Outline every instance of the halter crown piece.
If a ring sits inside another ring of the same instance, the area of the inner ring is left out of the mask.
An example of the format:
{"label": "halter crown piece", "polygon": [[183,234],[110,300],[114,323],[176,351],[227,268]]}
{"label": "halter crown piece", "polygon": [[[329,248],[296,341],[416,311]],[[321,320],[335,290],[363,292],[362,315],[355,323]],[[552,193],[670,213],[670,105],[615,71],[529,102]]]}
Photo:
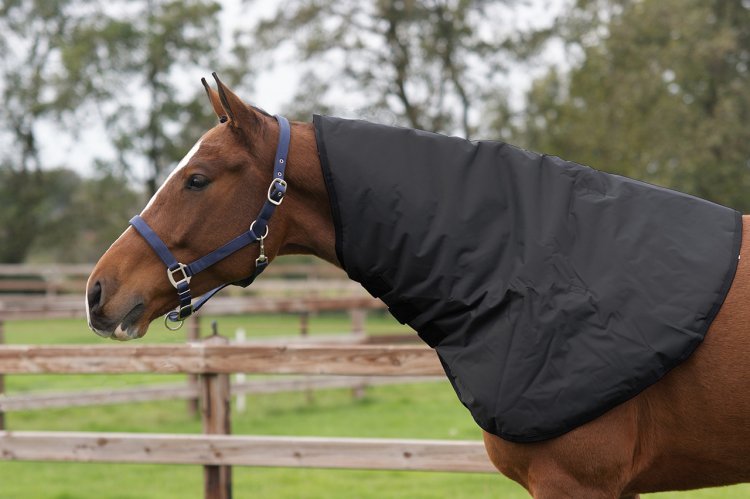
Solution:
{"label": "halter crown piece", "polygon": [[[168,329],[175,330],[179,329],[186,318],[194,313],[219,291],[230,284],[249,286],[263,271],[269,263],[264,250],[264,240],[268,234],[268,223],[276,208],[283,200],[287,187],[287,183],[284,178],[290,140],[290,125],[287,119],[279,115],[275,115],[280,131],[274,164],[273,177],[267,192],[267,197],[258,215],[250,225],[249,229],[224,245],[189,264],[183,264],[178,261],[160,238],[139,215],[132,218],[129,222],[146,241],[167,267],[167,277],[176,290],[179,298],[179,308],[168,313],[165,318],[165,324]],[[193,304],[189,283],[193,276],[243,248],[257,242],[261,248],[252,275],[238,282],[221,285],[202,296]],[[169,322],[179,323],[176,327],[170,327]]]}

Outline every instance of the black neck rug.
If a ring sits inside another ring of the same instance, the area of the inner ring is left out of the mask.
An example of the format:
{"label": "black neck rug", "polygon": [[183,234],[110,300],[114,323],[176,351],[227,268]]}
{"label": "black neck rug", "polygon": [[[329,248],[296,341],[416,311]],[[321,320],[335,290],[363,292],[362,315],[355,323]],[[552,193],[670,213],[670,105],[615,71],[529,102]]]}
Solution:
{"label": "black neck rug", "polygon": [[335,224],[337,256],[349,276],[385,302],[396,319],[413,327],[425,342],[435,348],[459,398],[482,429],[513,442],[533,442],[555,437],[593,419],[639,393],[688,357],[702,341],[732,282],[738,259],[742,230],[740,213],[701,199],[497,142],[477,142],[420,131],[315,115],[317,142]]}

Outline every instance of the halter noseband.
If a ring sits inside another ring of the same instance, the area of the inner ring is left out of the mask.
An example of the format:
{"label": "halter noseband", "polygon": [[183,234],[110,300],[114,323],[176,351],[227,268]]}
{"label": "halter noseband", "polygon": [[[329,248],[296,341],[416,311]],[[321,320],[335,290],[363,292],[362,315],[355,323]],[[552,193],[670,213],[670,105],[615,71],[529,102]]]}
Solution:
{"label": "halter noseband", "polygon": [[[275,115],[280,131],[274,164],[273,178],[267,192],[267,198],[258,215],[248,230],[222,246],[189,264],[183,264],[178,261],[159,237],[143,219],[140,215],[133,217],[129,222],[146,241],[167,267],[167,276],[171,284],[176,288],[179,299],[179,308],[166,314],[165,321],[166,328],[174,330],[179,329],[186,318],[195,312],[219,291],[230,284],[236,284],[245,287],[251,284],[263,271],[267,266],[269,261],[265,254],[264,241],[268,234],[268,223],[276,208],[283,200],[287,186],[284,176],[290,140],[290,126],[288,120],[282,116]],[[203,295],[193,305],[189,283],[193,276],[243,248],[258,241],[261,252],[255,262],[255,269],[252,275],[238,282],[224,284]],[[179,323],[175,328],[169,326],[169,321]]]}

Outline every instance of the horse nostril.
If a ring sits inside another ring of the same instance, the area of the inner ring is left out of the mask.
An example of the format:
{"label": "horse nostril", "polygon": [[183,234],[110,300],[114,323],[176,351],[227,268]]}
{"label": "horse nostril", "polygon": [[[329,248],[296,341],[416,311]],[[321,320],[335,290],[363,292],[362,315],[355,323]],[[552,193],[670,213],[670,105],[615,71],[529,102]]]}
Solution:
{"label": "horse nostril", "polygon": [[88,297],[87,295],[89,309],[92,311],[96,311],[101,305],[102,287],[99,281],[94,283],[94,284],[88,292]]}

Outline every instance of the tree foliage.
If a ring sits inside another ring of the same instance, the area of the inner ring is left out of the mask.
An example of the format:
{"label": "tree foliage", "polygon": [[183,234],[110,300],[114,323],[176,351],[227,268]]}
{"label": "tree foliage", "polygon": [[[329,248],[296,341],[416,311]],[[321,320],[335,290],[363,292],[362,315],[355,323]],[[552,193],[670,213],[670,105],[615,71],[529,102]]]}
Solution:
{"label": "tree foliage", "polygon": [[[279,6],[273,17],[260,23],[250,34],[264,59],[259,64],[265,64],[284,51],[287,42],[295,48],[295,59],[306,62],[303,82],[291,110],[301,115],[313,109],[351,113],[349,106],[355,106],[355,114],[374,115],[385,113],[396,121],[412,127],[473,136],[479,127],[480,111],[485,102],[504,97],[503,85],[508,63],[519,55],[518,33],[507,21],[515,1],[459,0],[290,0]],[[331,87],[339,95],[344,94],[361,96],[355,104],[332,97]]]}
{"label": "tree foliage", "polygon": [[568,74],[553,70],[534,84],[526,110],[522,138],[532,148],[552,153],[610,171],[668,186],[744,210],[750,209],[750,201],[746,194],[750,181],[750,47],[750,3],[739,0],[580,0],[557,30],[581,56],[580,61]]}
{"label": "tree foliage", "polygon": [[[0,197],[3,201],[3,208],[0,212],[0,262],[9,263],[21,262],[31,256],[38,261],[79,262],[91,262],[99,258],[111,243],[123,231],[124,223],[142,203],[142,196],[131,188],[123,177],[104,175],[91,178],[84,178],[74,171],[64,168],[33,171],[33,188],[41,193],[39,200],[32,204],[24,203],[28,196],[25,192],[30,186],[18,173],[5,169],[0,169]],[[23,219],[33,220],[35,232],[31,233],[16,221]]]}
{"label": "tree foliage", "polygon": [[[69,214],[80,208],[73,201],[65,202],[61,197],[89,196],[90,205],[106,207],[118,206],[117,202],[98,204],[97,193],[87,186],[95,180],[81,180],[76,174],[48,171],[51,166],[62,168],[73,165],[78,158],[59,158],[56,165],[42,165],[39,126],[53,121],[74,137],[82,124],[99,123],[106,128],[119,155],[118,161],[100,168],[110,183],[123,183],[122,175],[127,174],[132,178],[138,164],[146,167],[145,190],[153,192],[165,169],[179,159],[212,120],[197,77],[185,86],[178,73],[199,64],[210,66],[215,60],[220,40],[218,22],[219,3],[208,0],[141,0],[137,1],[67,0],[7,0],[0,4],[0,47],[3,51],[0,84],[4,104],[0,108],[0,169],[3,209],[0,219],[0,261],[20,263],[56,227],[49,222],[65,212],[69,218],[63,226],[71,233],[82,226],[73,224],[80,219]],[[128,215],[116,210],[119,219],[108,221],[122,229]],[[102,234],[111,234],[111,226],[106,224],[98,229]],[[136,195],[128,190],[123,200]],[[91,215],[90,211],[80,210],[78,215]]]}
{"label": "tree foliage", "polygon": [[[210,109],[205,104],[205,95],[196,78],[187,84],[184,80],[185,71],[193,67],[216,68],[218,48],[221,40],[218,19],[220,4],[212,0],[141,0],[137,1],[110,1],[98,15],[101,21],[92,28],[85,27],[79,31],[81,42],[73,49],[65,49],[66,76],[78,93],[99,95],[99,109],[118,152],[120,167],[127,173],[135,173],[138,164],[146,165],[145,184],[148,193],[155,192],[164,171],[179,159],[211,121]],[[118,56],[114,58],[107,42],[111,37]]]}
{"label": "tree foliage", "polygon": [[[529,3],[521,0],[288,0],[273,10],[271,17],[240,33],[231,51],[222,50],[218,0],[4,0],[0,5],[0,91],[3,100],[0,117],[0,262],[18,262],[28,258],[93,260],[122,229],[143,194],[153,192],[169,166],[176,162],[214,119],[192,68],[218,68],[230,83],[251,83],[255,74],[281,59],[295,64],[302,83],[287,112],[307,121],[311,112],[337,113],[471,137],[508,136],[530,147],[611,171],[675,188],[746,210],[750,209],[750,140],[750,3],[746,0],[570,0],[570,7],[552,28],[520,22],[517,13]],[[74,134],[86,123],[106,130],[118,155],[116,162],[100,163],[93,176],[83,177],[71,170],[79,158],[59,156],[54,164],[42,164],[40,125],[54,121],[60,134]],[[514,115],[517,104],[508,102],[509,70],[527,64],[545,41],[562,39],[575,63],[552,68],[532,84],[525,109]],[[141,180],[143,189],[131,187],[125,178]],[[532,4],[546,6],[549,0],[534,0]]]}
{"label": "tree foliage", "polygon": [[2,94],[3,104],[0,108],[0,172],[2,176],[3,204],[0,229],[0,257],[4,262],[22,262],[40,229],[48,186],[42,171],[37,127],[40,121],[74,108],[79,102],[73,102],[65,87],[61,82],[64,78],[60,69],[61,47],[74,46],[76,28],[86,23],[85,17],[74,13],[73,2],[64,0],[48,1],[5,1],[0,7],[0,46],[3,50],[2,67]]}

